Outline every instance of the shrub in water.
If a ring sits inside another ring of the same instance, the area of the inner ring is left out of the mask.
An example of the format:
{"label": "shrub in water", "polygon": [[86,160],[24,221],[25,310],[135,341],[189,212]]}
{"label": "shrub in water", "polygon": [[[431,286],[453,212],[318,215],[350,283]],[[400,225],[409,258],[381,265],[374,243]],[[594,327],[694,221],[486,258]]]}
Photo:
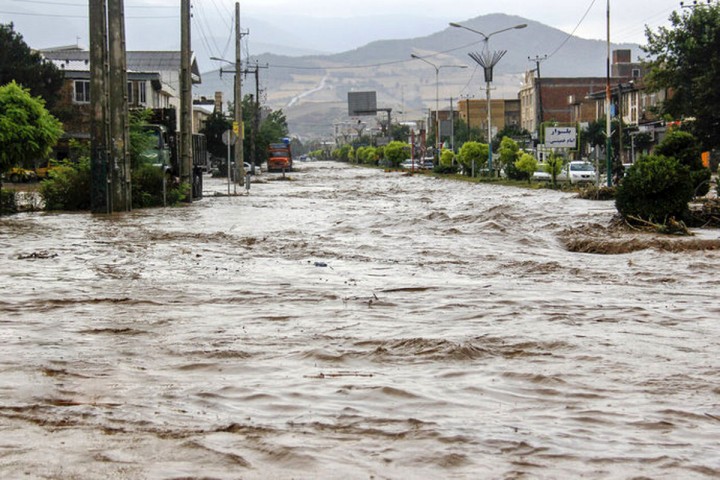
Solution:
{"label": "shrub in water", "polygon": [[66,162],[53,169],[49,174],[49,178],[43,181],[39,187],[39,191],[47,210],[85,210],[90,208],[90,161],[85,157],[76,162]]}
{"label": "shrub in water", "polygon": [[653,155],[641,158],[628,169],[616,192],[616,208],[624,218],[635,217],[655,223],[664,223],[671,217],[678,219],[684,218],[688,211],[688,202],[693,198],[694,190],[690,176],[690,169],[686,166],[682,165],[674,158]]}
{"label": "shrub in water", "polygon": [[5,214],[17,213],[17,207],[15,195],[15,192],[10,190],[4,189],[0,189],[0,215]]}
{"label": "shrub in water", "polygon": [[437,165],[433,168],[433,173],[444,174],[456,174],[459,169],[458,165],[446,164],[442,163]]}
{"label": "shrub in water", "polygon": [[132,173],[132,183],[133,191],[132,204],[133,208],[143,208],[163,206],[163,182],[167,180],[166,191],[166,205],[171,206],[180,203],[186,196],[189,191],[189,185],[185,183],[178,185],[172,177],[165,175],[159,167],[147,164],[137,167]]}

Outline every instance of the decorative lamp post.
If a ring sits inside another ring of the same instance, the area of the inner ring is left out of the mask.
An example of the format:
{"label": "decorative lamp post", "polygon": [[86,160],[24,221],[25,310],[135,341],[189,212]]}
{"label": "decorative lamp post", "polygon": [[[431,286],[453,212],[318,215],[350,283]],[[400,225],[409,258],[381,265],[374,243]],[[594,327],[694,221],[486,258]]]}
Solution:
{"label": "decorative lamp post", "polygon": [[489,40],[491,36],[514,29],[522,29],[527,27],[527,24],[521,24],[503,29],[487,34],[457,23],[451,22],[449,25],[453,27],[466,29],[483,37],[484,44],[483,53],[472,52],[468,54],[472,59],[484,68],[484,74],[486,85],[487,111],[488,151],[488,168],[491,172],[493,167],[492,156],[492,141],[491,108],[491,100],[490,87],[493,77],[493,68],[508,51],[502,50],[491,53],[489,49]]}
{"label": "decorative lamp post", "polygon": [[439,107],[439,72],[441,68],[467,68],[467,65],[437,65],[431,62],[426,59],[415,54],[411,54],[412,58],[420,60],[432,66],[435,70],[436,81],[435,84],[435,101],[436,105],[435,112],[436,140],[435,138],[435,150],[439,164],[440,138]]}

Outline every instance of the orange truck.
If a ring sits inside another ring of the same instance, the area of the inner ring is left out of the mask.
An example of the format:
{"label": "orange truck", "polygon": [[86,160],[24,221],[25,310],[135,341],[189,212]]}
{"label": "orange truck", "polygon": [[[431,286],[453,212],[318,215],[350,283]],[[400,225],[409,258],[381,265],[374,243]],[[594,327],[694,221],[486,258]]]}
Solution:
{"label": "orange truck", "polygon": [[293,161],[289,143],[273,143],[269,145],[268,151],[267,168],[268,172],[288,171],[292,171]]}

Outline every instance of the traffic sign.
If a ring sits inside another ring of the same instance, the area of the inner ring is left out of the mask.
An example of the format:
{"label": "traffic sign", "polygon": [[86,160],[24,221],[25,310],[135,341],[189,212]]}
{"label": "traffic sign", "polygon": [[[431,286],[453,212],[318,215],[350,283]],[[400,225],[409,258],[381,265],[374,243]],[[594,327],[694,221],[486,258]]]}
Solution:
{"label": "traffic sign", "polygon": [[237,141],[237,134],[232,130],[227,130],[223,132],[222,136],[222,140],[225,145],[234,145]]}

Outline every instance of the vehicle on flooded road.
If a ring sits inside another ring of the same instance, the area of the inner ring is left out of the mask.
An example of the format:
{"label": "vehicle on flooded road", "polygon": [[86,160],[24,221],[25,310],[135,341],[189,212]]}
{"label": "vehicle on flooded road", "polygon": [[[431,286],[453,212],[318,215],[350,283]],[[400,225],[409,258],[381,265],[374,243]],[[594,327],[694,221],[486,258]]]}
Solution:
{"label": "vehicle on flooded road", "polygon": [[558,181],[568,181],[573,184],[595,183],[596,179],[596,172],[594,166],[590,163],[586,161],[571,161],[566,165],[558,176]]}

